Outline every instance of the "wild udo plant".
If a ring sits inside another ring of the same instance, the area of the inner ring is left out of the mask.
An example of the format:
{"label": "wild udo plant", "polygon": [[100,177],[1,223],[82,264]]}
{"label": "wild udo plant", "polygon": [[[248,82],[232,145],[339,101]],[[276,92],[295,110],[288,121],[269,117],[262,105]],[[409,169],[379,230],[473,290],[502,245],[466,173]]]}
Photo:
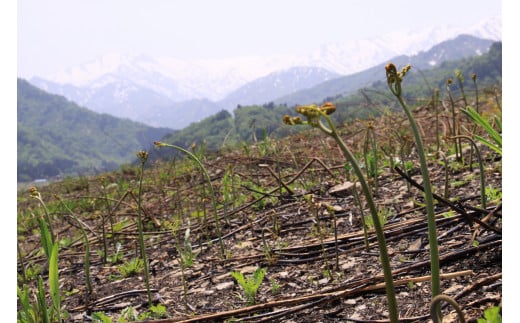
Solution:
{"label": "wild udo plant", "polygon": [[360,183],[372,216],[374,224],[379,247],[380,257],[383,269],[389,310],[389,315],[391,322],[398,322],[397,302],[396,301],[393,279],[385,238],[382,226],[379,220],[377,208],[373,198],[372,193],[364,174],[361,169],[357,160],[345,144],[330,117],[330,115],[337,109],[333,103],[328,102],[318,107],[317,105],[308,105],[296,107],[296,111],[305,117],[305,121],[298,116],[292,117],[287,115],[283,118],[283,122],[288,125],[301,125],[305,124],[319,129],[327,135],[332,137],[339,146],[343,154],[347,161],[352,167]]}

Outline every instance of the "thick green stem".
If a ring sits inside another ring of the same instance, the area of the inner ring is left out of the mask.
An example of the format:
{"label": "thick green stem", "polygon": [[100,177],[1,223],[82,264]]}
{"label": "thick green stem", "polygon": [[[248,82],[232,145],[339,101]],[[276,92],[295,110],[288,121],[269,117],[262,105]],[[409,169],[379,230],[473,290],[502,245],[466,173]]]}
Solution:
{"label": "thick green stem", "polygon": [[426,204],[428,227],[429,247],[430,245],[431,274],[432,278],[431,280],[432,298],[439,294],[440,294],[440,279],[439,258],[437,240],[437,235],[434,210],[434,204],[432,192],[427,163],[421,139],[417,125],[412,115],[410,110],[400,94],[396,95],[408,118],[413,131],[417,150],[419,156],[422,176],[423,180],[424,194]]}
{"label": "thick green stem", "polygon": [[373,220],[379,247],[381,262],[384,274],[387,298],[389,309],[389,317],[391,322],[397,322],[399,321],[392,273],[383,229],[378,217],[378,213],[370,188],[363,175],[363,173],[357,161],[339,135],[332,121],[329,116],[322,112],[321,115],[327,121],[329,128],[323,125],[321,121],[318,122],[318,127],[327,134],[333,137],[339,145],[342,152],[352,166],[360,183],[372,216]]}

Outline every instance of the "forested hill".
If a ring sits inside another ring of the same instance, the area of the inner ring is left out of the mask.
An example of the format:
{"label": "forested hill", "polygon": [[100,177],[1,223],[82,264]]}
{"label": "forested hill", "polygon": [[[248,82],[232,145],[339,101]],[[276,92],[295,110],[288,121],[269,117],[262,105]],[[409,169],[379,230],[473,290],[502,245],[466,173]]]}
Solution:
{"label": "forested hill", "polygon": [[[205,148],[209,150],[216,150],[228,145],[239,145],[246,146],[256,141],[261,144],[264,138],[275,138],[283,137],[303,128],[283,126],[282,119],[285,114],[295,115],[294,105],[278,104],[271,102],[262,105],[240,106],[233,111],[233,115],[224,111],[193,124],[170,136],[165,137],[163,141],[184,147],[205,144]],[[492,43],[490,50],[484,55],[444,62],[433,68],[422,71],[413,65],[403,84],[405,97],[413,106],[424,105],[431,99],[433,89],[439,89],[439,100],[445,99],[447,96],[446,81],[450,78],[454,80],[451,89],[454,95],[460,95],[460,90],[456,77],[456,72],[460,72],[465,81],[463,85],[468,95],[474,95],[474,86],[471,76],[476,73],[480,93],[491,89],[495,86],[501,87],[502,71],[502,42]],[[380,79],[346,96],[339,93],[322,101],[332,101],[336,104],[337,110],[332,116],[336,122],[342,123],[377,115],[386,108],[397,109],[396,100],[391,96],[386,82],[384,65],[381,65],[379,71]],[[172,154],[161,153],[161,156],[155,155],[151,158],[171,158]],[[397,63],[399,69],[404,66]]]}
{"label": "forested hill", "polygon": [[58,176],[72,176],[116,169],[122,164],[133,162],[137,151],[150,148],[154,140],[158,140],[174,130],[163,128],[155,128],[125,119],[116,118],[106,114],[99,114],[77,105],[61,96],[49,94],[33,86],[24,79],[17,79],[17,177],[19,182]]}

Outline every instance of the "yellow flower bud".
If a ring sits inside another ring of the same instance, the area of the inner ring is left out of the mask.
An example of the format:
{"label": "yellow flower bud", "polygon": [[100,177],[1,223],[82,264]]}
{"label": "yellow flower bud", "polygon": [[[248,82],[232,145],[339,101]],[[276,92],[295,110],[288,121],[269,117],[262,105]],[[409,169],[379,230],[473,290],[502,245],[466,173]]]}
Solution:
{"label": "yellow flower bud", "polygon": [[328,115],[329,115],[336,111],[336,107],[335,107],[334,103],[330,102],[325,102],[320,108],[321,111]]}
{"label": "yellow flower bud", "polygon": [[289,115],[285,115],[283,118],[283,123],[287,125],[294,125],[294,123],[292,119]]}

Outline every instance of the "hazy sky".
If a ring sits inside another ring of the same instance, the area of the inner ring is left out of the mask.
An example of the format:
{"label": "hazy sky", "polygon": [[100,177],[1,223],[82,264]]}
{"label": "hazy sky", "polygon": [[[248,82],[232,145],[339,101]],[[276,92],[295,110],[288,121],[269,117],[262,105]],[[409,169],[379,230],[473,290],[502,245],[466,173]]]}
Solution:
{"label": "hazy sky", "polygon": [[482,20],[502,13],[501,1],[477,0],[470,1],[438,0],[434,2],[411,0],[378,1],[372,0],[349,1],[345,0],[323,0],[317,1],[297,0],[217,0],[194,0],[186,1],[164,0],[144,1],[124,0],[18,0],[17,15],[17,42],[18,76],[29,78],[34,75],[44,76],[94,59],[108,53],[162,55],[184,58],[217,58],[248,55],[258,55],[310,53],[324,43],[368,38],[394,31],[405,31],[443,24],[456,27],[470,26]]}

